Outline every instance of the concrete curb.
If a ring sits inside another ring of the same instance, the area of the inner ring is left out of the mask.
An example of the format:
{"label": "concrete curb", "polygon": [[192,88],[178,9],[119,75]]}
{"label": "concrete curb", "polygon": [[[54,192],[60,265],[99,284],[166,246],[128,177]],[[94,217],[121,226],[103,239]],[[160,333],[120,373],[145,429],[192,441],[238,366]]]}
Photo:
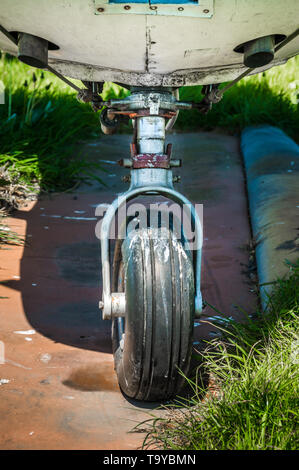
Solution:
{"label": "concrete curb", "polygon": [[[286,274],[288,270],[285,260],[295,262],[299,255],[299,241],[298,237],[299,217],[299,146],[282,131],[276,127],[268,126],[247,127],[243,132],[241,138],[241,148],[244,160],[247,182],[249,205],[253,234],[256,241],[256,255],[259,284],[269,283]],[[260,287],[262,306],[266,310],[268,297],[271,291],[272,285]]]}

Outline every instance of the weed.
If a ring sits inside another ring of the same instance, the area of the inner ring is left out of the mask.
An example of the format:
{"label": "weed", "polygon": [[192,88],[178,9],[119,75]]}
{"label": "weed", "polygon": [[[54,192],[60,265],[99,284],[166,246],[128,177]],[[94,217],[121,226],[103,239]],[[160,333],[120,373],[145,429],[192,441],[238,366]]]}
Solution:
{"label": "weed", "polygon": [[[277,280],[269,301],[267,313],[258,313],[242,324],[228,319],[225,327],[219,326],[223,337],[207,342],[204,350],[197,352],[201,363],[196,379],[187,379],[194,393],[194,397],[186,401],[178,400],[179,411],[169,411],[169,416],[165,418],[156,418],[147,424],[147,435],[143,447],[154,446],[167,449],[202,450],[293,450],[298,449],[298,408],[299,386],[298,368],[299,354],[298,319],[299,307],[299,259],[297,264],[291,266],[289,274],[286,278]],[[213,388],[206,389],[201,382],[203,371],[208,372]]]}

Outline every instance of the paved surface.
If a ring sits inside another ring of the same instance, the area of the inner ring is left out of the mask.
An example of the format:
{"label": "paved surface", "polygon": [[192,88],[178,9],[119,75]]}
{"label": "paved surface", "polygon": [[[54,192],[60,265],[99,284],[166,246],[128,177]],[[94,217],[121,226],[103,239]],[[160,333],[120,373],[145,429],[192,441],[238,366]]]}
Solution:
{"label": "paved surface", "polygon": [[[156,404],[142,404],[129,401],[120,393],[114,373],[110,339],[110,323],[102,321],[97,305],[101,295],[100,252],[99,243],[95,236],[95,205],[111,201],[117,192],[123,191],[127,185],[119,182],[119,175],[125,171],[111,164],[109,174],[103,174],[108,187],[88,186],[73,193],[44,197],[15,214],[9,221],[9,226],[20,234],[26,234],[28,241],[27,247],[9,247],[1,252],[0,319],[1,326],[0,339],[5,345],[5,363],[0,366],[0,416],[0,449],[134,449],[141,445],[143,435],[128,433],[136,423],[148,418],[147,414]],[[248,252],[244,247],[250,239],[243,174],[237,139],[223,135],[203,133],[171,136],[174,147],[174,157],[183,157],[182,183],[176,186],[194,202],[203,202],[204,209],[203,297],[226,315],[241,316],[236,305],[252,311],[256,302],[249,280],[244,272],[248,263]],[[97,141],[84,145],[84,150],[93,158],[112,161],[127,156],[130,136],[106,136]],[[195,345],[203,338],[211,336],[212,326],[196,322],[194,339]],[[205,311],[206,318],[215,311]]]}
{"label": "paved surface", "polygon": [[[247,177],[247,185],[249,197],[253,233],[256,241],[256,254],[259,282],[262,284],[271,282],[287,273],[289,268],[285,263],[285,259],[294,263],[298,259],[299,241],[298,216],[299,212],[299,146],[281,130],[272,126],[259,126],[246,128],[242,134],[242,147]],[[261,288],[263,306],[266,307],[268,300],[268,296],[273,286],[269,285]]]}

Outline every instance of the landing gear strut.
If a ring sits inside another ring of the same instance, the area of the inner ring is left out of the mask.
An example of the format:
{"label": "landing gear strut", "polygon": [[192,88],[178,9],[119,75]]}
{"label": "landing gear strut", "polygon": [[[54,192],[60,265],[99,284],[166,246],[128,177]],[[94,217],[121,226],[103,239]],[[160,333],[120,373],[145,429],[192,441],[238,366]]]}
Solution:
{"label": "landing gear strut", "polygon": [[[176,100],[171,91],[138,90],[133,90],[131,95],[123,100],[110,100],[111,112],[114,116],[125,114],[133,119],[135,132],[131,150],[131,157],[120,162],[125,167],[130,169],[130,188],[116,199],[109,207],[102,221],[101,230],[101,244],[103,287],[103,297],[100,303],[104,319],[112,320],[112,336],[115,367],[121,389],[127,396],[140,400],[152,401],[171,398],[180,392],[184,383],[184,378],[188,373],[191,353],[194,318],[202,312],[202,301],[200,289],[200,282],[202,231],[201,221],[195,209],[185,197],[174,189],[173,184],[172,167],[180,166],[180,161],[171,159],[171,145],[165,146],[165,121],[174,117],[177,111],[189,105]],[[183,235],[181,239],[175,236],[173,226],[165,226],[161,220],[158,226],[153,226],[150,221],[144,226],[138,225],[134,231],[126,231],[125,237],[116,241],[114,253],[113,270],[110,269],[110,252],[109,235],[111,225],[117,211],[124,205],[140,195],[162,195],[175,202],[187,212],[195,228],[195,249],[190,251],[188,241],[184,235],[184,225],[180,231]]]}

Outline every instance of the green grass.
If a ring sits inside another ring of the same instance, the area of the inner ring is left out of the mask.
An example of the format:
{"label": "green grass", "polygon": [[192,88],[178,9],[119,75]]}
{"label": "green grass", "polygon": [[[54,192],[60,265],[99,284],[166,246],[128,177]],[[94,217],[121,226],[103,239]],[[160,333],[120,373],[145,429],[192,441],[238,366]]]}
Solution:
{"label": "green grass", "polygon": [[99,133],[99,123],[98,116],[93,112],[88,104],[79,103],[76,99],[76,95],[71,88],[63,84],[50,73],[31,68],[13,59],[3,55],[0,60],[0,76],[5,89],[5,105],[0,105],[0,167],[8,168],[12,174],[18,174],[23,183],[37,182],[43,190],[64,190],[70,187],[80,180],[88,178],[94,179],[94,169],[100,167],[95,163],[90,163],[85,155],[79,154],[75,144],[82,139],[92,138],[95,132]]}
{"label": "green grass", "polygon": [[[212,110],[206,115],[201,115],[195,110],[181,112],[177,122],[177,127],[183,130],[203,128],[209,130],[216,128],[222,128],[231,133],[239,133],[245,127],[250,125],[269,124],[279,127],[298,142],[299,114],[298,106],[299,90],[299,78],[298,74],[299,56],[289,60],[286,64],[275,67],[263,73],[242,79],[239,83],[225,93],[221,102],[213,106]],[[201,97],[201,87],[183,87],[180,91],[180,99],[188,101],[199,101]]]}
{"label": "green grass", "polygon": [[[4,54],[0,59],[0,86],[5,89],[5,105],[0,105],[0,166],[15,174],[26,184],[37,183],[42,190],[64,190],[83,180],[96,178],[94,169],[101,168],[95,163],[89,162],[86,155],[78,154],[78,141],[100,136],[99,119],[98,113],[94,113],[89,105],[76,101],[76,94],[72,89],[50,73],[31,68]],[[266,123],[277,125],[295,139],[298,129],[298,81],[295,74],[299,59],[293,58],[285,65],[274,68],[260,75],[243,79],[242,82],[226,93],[222,101],[216,105],[208,115],[202,115],[196,110],[180,113],[176,126],[177,130],[207,130],[220,127],[231,133],[239,133],[246,125]],[[126,90],[111,83],[106,83],[103,95],[104,99],[126,96]],[[202,98],[200,86],[181,88],[181,99],[198,101]],[[130,126],[125,126],[121,131],[128,131]]]}
{"label": "green grass", "polygon": [[[291,267],[289,275],[284,279],[278,281],[269,301],[268,313],[255,315],[244,324],[228,321],[226,328],[221,327],[222,338],[207,342],[205,350],[200,353],[201,363],[197,380],[189,381],[194,394],[185,407],[176,411],[170,410],[169,417],[151,421],[144,447],[153,446],[164,449],[205,450],[293,450],[298,449],[299,438],[298,429],[299,383],[298,371],[299,355],[298,317],[299,309],[299,259],[297,264]],[[209,375],[213,388],[213,392],[202,384],[199,378],[204,376],[203,372]]]}

